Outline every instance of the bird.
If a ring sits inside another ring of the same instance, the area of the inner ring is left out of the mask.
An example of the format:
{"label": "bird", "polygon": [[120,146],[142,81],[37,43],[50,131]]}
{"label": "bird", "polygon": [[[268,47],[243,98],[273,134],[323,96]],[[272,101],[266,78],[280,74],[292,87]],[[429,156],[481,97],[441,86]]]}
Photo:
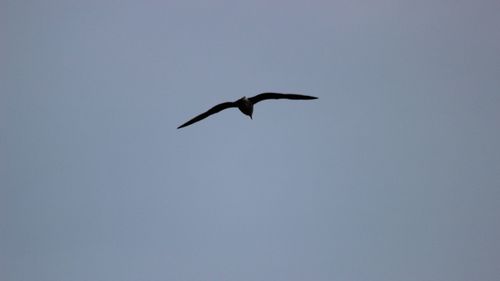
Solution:
{"label": "bird", "polygon": [[224,102],[216,105],[207,111],[195,117],[176,128],[179,129],[185,127],[202,120],[209,116],[219,112],[226,109],[235,107],[239,109],[242,113],[248,116],[252,119],[253,109],[254,105],[259,102],[264,100],[273,99],[280,99],[303,100],[310,100],[317,99],[317,97],[298,94],[280,93],[268,92],[264,92],[252,97],[248,98],[244,96],[241,98],[233,102]]}

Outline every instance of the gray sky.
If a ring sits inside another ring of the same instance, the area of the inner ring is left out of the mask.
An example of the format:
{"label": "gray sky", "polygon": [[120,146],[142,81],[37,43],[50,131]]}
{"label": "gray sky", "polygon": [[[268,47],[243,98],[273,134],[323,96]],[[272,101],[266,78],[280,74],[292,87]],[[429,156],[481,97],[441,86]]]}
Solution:
{"label": "gray sky", "polygon": [[[32,280],[249,280],[498,280],[500,259],[500,1],[9,1],[0,1],[0,280]],[[233,108],[178,131],[175,127],[218,103],[256,94],[264,90],[301,93],[320,97],[313,101],[266,101],[256,105],[253,121]]]}

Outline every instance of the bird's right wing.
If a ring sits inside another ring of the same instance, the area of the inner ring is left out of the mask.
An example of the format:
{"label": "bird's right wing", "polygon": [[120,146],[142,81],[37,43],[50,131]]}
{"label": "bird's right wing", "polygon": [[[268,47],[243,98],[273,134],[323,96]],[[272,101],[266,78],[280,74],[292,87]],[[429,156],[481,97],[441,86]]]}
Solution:
{"label": "bird's right wing", "polygon": [[219,112],[225,109],[233,107],[237,107],[235,103],[233,102],[226,102],[217,105],[213,107],[207,111],[193,118],[185,123],[181,125],[176,129],[179,129],[185,127],[201,120],[211,115]]}
{"label": "bird's right wing", "polygon": [[265,93],[262,93],[248,99],[254,104],[257,103],[263,100],[272,99],[282,99],[301,100],[308,100],[317,99],[317,97],[304,95],[296,94],[292,94],[274,93],[269,92]]}

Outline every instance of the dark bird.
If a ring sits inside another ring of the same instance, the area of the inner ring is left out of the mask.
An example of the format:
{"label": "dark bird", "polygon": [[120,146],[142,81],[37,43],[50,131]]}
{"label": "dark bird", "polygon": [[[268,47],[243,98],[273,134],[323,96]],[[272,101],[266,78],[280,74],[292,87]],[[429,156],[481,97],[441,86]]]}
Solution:
{"label": "dark bird", "polygon": [[236,107],[244,114],[249,116],[252,120],[253,109],[254,105],[259,102],[263,100],[272,99],[280,99],[303,100],[308,100],[317,99],[317,97],[295,94],[269,93],[262,93],[253,97],[247,98],[245,96],[233,102],[225,102],[217,105],[213,107],[207,111],[193,118],[185,123],[181,125],[176,129],[179,129],[188,126],[205,118],[211,115],[219,112],[225,109]]}

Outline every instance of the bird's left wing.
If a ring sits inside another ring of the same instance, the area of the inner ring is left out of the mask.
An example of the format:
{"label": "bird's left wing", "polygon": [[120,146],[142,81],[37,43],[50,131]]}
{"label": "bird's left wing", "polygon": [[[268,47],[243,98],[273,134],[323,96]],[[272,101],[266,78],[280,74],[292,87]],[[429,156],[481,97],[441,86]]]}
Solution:
{"label": "bird's left wing", "polygon": [[269,92],[265,93],[262,93],[248,99],[254,104],[257,103],[263,100],[272,99],[283,99],[302,100],[308,100],[317,99],[317,97],[304,95],[296,94],[292,94],[274,93]]}
{"label": "bird's left wing", "polygon": [[185,127],[201,120],[211,115],[219,112],[225,109],[233,107],[237,107],[235,103],[233,102],[226,102],[217,105],[213,107],[207,111],[193,118],[185,123],[181,125],[176,129],[179,129]]}

